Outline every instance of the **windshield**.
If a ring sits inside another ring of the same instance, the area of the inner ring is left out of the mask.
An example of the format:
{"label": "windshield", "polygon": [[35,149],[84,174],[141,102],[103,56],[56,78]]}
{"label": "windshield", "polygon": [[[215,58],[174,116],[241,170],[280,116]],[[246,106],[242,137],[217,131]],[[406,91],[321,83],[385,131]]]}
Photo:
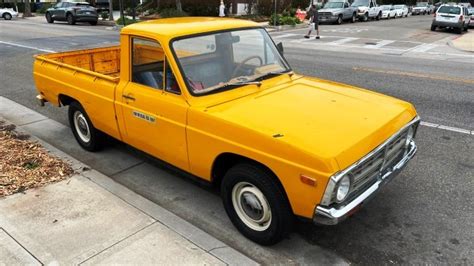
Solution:
{"label": "windshield", "polygon": [[402,5],[395,5],[394,8],[397,9],[402,9],[405,7]]}
{"label": "windshield", "polygon": [[392,6],[384,5],[383,7],[382,5],[382,10],[391,10]]}
{"label": "windshield", "polygon": [[251,83],[252,84],[258,84],[262,79],[287,72],[291,70],[264,29],[247,29],[243,30],[236,30],[196,36],[177,40],[172,43],[172,49],[181,68],[183,76],[191,93],[195,95],[199,95],[213,93],[234,88]]}
{"label": "windshield", "polygon": [[419,7],[424,7],[428,5],[427,3],[417,3],[416,6]]}
{"label": "windshield", "polygon": [[459,7],[449,6],[441,6],[438,11],[438,13],[453,14],[460,14],[461,9]]}
{"label": "windshield", "polygon": [[353,4],[351,5],[355,7],[362,6],[369,6],[369,0],[355,0]]}
{"label": "windshield", "polygon": [[327,2],[325,6],[324,4],[324,8],[343,8],[343,4],[345,3],[341,2],[328,2],[328,4]]}

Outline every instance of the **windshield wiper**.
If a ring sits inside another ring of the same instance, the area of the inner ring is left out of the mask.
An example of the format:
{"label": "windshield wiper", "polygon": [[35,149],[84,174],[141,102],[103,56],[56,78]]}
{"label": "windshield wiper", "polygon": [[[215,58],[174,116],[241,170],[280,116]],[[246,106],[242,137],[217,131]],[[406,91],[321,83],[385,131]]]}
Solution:
{"label": "windshield wiper", "polygon": [[292,74],[293,72],[291,70],[287,69],[288,70],[279,71],[275,71],[266,73],[260,76],[255,79],[257,81],[261,81],[267,78],[272,77],[283,74]]}
{"label": "windshield wiper", "polygon": [[255,85],[260,86],[262,82],[258,81],[240,81],[238,82],[231,82],[225,83],[219,87],[209,92],[211,93],[223,91],[237,87],[247,85]]}

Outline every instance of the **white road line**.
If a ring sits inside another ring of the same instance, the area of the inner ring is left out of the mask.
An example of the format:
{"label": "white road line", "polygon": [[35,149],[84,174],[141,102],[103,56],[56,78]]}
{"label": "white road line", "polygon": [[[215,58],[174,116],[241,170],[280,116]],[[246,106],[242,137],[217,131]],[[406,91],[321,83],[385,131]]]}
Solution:
{"label": "white road line", "polygon": [[375,45],[367,45],[363,46],[363,48],[376,49],[378,49],[384,46],[395,42],[394,40],[382,40],[376,43],[378,44]]}
{"label": "white road line", "polygon": [[0,44],[2,44],[24,48],[35,50],[43,52],[52,53],[56,52],[55,51],[44,49],[42,49],[34,47],[24,45],[13,43],[8,42],[0,41]]}
{"label": "white road line", "polygon": [[347,43],[353,41],[357,40],[360,38],[348,37],[346,38],[340,39],[335,41],[326,43],[328,45],[339,45]]}
{"label": "white road line", "polygon": [[471,130],[454,127],[442,125],[439,124],[422,121],[420,124],[420,125],[445,130],[459,133],[468,134],[474,135],[474,130],[471,131]]}

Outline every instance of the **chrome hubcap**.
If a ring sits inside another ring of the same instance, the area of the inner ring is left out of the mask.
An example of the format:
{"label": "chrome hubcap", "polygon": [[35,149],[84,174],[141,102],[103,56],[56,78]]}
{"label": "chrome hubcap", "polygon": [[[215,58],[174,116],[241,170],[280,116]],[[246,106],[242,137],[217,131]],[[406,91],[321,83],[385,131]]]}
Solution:
{"label": "chrome hubcap", "polygon": [[252,229],[256,231],[263,231],[267,229],[271,224],[272,216],[271,210],[268,202],[262,192],[255,186],[247,182],[238,182],[234,187],[232,191],[232,200],[233,206],[237,214],[241,220],[247,226]]}
{"label": "chrome hubcap", "polygon": [[79,111],[74,112],[74,124],[77,134],[82,141],[86,143],[90,141],[91,137],[90,129],[86,119],[83,114]]}

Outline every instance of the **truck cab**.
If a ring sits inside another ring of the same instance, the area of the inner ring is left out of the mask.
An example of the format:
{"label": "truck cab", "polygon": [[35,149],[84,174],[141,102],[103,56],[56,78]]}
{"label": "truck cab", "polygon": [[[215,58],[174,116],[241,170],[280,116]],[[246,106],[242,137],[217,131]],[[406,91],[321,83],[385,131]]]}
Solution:
{"label": "truck cab", "polygon": [[377,5],[376,0],[356,0],[352,3],[351,7],[357,8],[357,15],[360,21],[368,21],[369,19],[373,19],[380,20],[382,16],[382,8]]}

